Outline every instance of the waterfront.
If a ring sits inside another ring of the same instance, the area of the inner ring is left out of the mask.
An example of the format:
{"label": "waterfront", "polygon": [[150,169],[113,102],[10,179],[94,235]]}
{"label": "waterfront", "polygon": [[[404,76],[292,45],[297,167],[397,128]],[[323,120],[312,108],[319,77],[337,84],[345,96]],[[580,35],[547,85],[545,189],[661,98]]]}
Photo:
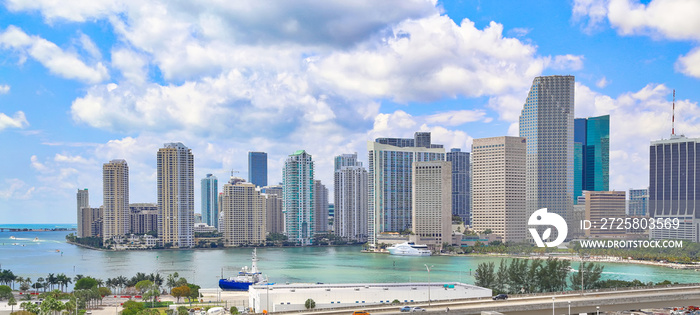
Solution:
{"label": "waterfront", "polygon": [[[111,252],[87,249],[65,243],[65,235],[71,232],[59,231],[55,232],[0,232],[0,269],[11,269],[15,275],[32,278],[45,277],[50,273],[63,273],[72,277],[78,274],[93,276],[104,279],[120,276],[132,277],[136,272],[169,274],[177,271],[182,276],[206,288],[215,288],[222,273],[227,277],[234,275],[242,265],[250,265],[251,248],[236,248],[220,250],[164,250]],[[430,280],[434,282],[458,281],[468,283],[474,283],[473,272],[480,262],[500,262],[499,257],[451,256],[409,257],[360,253],[360,246],[345,246],[341,247],[304,247],[258,248],[259,267],[271,282],[282,283],[288,282],[327,283],[390,282],[429,281],[424,264],[431,265]],[[616,263],[600,263],[606,267],[602,279],[654,281],[695,282],[700,273],[692,270],[678,270],[656,266]],[[571,267],[578,269],[578,262],[573,262]]]}

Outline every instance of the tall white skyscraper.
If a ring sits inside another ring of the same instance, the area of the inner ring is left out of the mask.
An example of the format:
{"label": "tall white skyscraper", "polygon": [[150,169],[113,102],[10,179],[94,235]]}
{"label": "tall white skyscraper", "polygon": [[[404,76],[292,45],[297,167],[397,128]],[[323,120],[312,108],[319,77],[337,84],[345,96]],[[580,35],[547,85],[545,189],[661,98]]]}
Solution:
{"label": "tall white skyscraper", "polygon": [[103,204],[104,208],[103,225],[103,241],[111,240],[116,236],[127,236],[131,233],[130,222],[129,195],[129,169],[126,161],[121,159],[116,159],[104,164],[103,165]]}
{"label": "tall white skyscraper", "polygon": [[88,189],[78,189],[76,197],[77,201],[77,221],[78,225],[77,230],[78,237],[83,237],[90,236],[90,226],[85,227],[83,224],[82,212],[81,208],[89,208],[89,194]]}
{"label": "tall white skyscraper", "polygon": [[[526,207],[528,215],[541,208],[547,208],[549,212],[553,212],[558,214],[568,221],[573,210],[574,170],[574,97],[575,81],[574,76],[556,76],[535,77],[519,119],[520,137],[526,138]],[[552,235],[552,239],[557,236]]]}
{"label": "tall white skyscraper", "polygon": [[194,158],[190,149],[179,143],[167,143],[157,153],[158,212],[159,212],[158,221],[159,228],[158,233],[164,246],[169,246],[183,248],[194,247]]}
{"label": "tall white skyscraper", "polygon": [[494,137],[488,138],[474,139],[472,147],[472,157],[473,161],[472,170],[472,228],[479,233],[490,229],[495,235],[499,235],[503,242],[511,241],[518,242],[525,240],[527,226],[525,200],[526,190],[525,184],[526,176],[526,139],[519,137]]}
{"label": "tall white skyscraper", "polygon": [[314,163],[311,156],[303,150],[298,150],[289,156],[285,162],[283,173],[283,210],[285,218],[285,233],[289,241],[305,245],[311,244],[312,239],[316,231],[314,212],[315,208],[314,201]]}
{"label": "tall white skyscraper", "polygon": [[343,154],[335,158],[334,187],[334,230],[335,234],[347,240],[352,240],[362,242],[367,241],[367,228],[368,190],[368,175],[367,171],[357,159],[357,153],[353,154]]}
{"label": "tall white skyscraper", "polygon": [[207,173],[206,178],[201,179],[201,205],[202,223],[219,228],[218,223],[219,210],[218,203],[218,182],[217,177]]}
{"label": "tall white skyscraper", "polygon": [[[412,163],[424,161],[445,161],[445,151],[442,146],[433,144],[425,147],[429,135],[420,132],[414,139],[392,138],[378,138],[375,142],[368,141],[367,146],[369,159],[369,174],[368,189],[369,193],[368,224],[368,242],[374,245],[379,234],[385,232],[399,232],[411,228],[412,214],[411,202],[412,198]],[[419,148],[416,144],[422,144]]]}
{"label": "tall white skyscraper", "polygon": [[412,181],[412,232],[416,234],[420,239],[421,243],[430,244],[441,247],[443,243],[452,244],[451,222],[452,216],[452,175],[451,162],[442,161],[413,162]]}

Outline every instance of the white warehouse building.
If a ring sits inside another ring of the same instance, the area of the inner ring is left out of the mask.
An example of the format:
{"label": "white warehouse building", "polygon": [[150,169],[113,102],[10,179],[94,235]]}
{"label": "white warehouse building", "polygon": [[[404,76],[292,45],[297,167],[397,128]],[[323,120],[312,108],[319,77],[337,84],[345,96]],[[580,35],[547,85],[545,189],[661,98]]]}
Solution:
{"label": "white warehouse building", "polygon": [[430,297],[431,301],[472,298],[490,298],[493,290],[472,285],[453,282],[448,283],[436,282],[434,283],[379,283],[357,284],[297,284],[275,285],[254,285],[249,288],[249,304],[254,313],[262,313],[264,309],[270,312],[305,310],[305,300],[312,299],[315,303],[315,308],[358,307],[373,305],[389,304],[396,299],[401,303],[412,302],[427,302]]}

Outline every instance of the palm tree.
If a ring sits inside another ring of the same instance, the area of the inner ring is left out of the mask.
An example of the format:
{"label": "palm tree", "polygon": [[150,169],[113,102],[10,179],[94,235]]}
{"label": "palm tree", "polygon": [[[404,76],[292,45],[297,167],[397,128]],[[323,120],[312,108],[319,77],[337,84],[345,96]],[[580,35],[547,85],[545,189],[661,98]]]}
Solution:
{"label": "palm tree", "polygon": [[50,290],[54,289],[53,288],[53,285],[57,284],[57,280],[56,276],[52,273],[49,273],[47,278],[46,279],[47,285],[48,285]]}
{"label": "palm tree", "polygon": [[76,282],[81,279],[85,277],[81,274],[79,274],[74,277],[74,281]]}

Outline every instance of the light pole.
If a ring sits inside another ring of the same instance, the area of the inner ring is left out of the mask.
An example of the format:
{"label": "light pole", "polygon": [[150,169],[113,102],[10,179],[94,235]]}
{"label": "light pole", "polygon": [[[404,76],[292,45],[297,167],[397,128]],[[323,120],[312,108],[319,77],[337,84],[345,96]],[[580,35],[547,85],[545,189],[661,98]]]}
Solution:
{"label": "light pole", "polygon": [[435,265],[427,266],[427,264],[424,264],[427,270],[429,279],[428,292],[428,297],[429,307],[431,304],[431,300],[430,293],[431,287],[430,272],[430,268],[431,268]]}
{"label": "light pole", "polygon": [[599,315],[599,308],[601,307],[597,306],[596,305],[596,310],[597,310],[596,314]]}
{"label": "light pole", "polygon": [[571,315],[571,303],[572,302],[568,301],[568,314]]}
{"label": "light pole", "polygon": [[555,297],[552,297],[552,315],[555,315]]}

